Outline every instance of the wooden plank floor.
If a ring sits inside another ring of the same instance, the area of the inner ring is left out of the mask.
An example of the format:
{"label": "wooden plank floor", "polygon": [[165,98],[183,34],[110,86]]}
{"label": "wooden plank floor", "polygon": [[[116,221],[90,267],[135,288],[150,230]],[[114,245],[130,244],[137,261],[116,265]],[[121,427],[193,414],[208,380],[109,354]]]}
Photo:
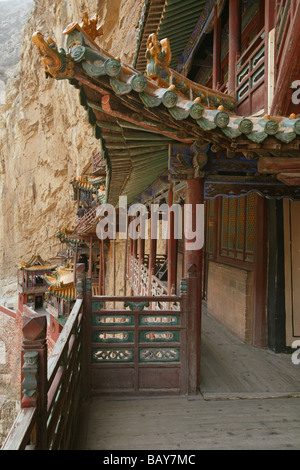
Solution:
{"label": "wooden plank floor", "polygon": [[89,419],[86,432],[77,448],[83,450],[164,450],[186,450],[257,449],[276,450],[300,449],[299,429],[300,425],[300,398],[295,398],[228,400],[207,400],[202,399],[189,400],[183,397],[173,398],[150,398],[130,400],[94,399],[89,405],[88,413]]}
{"label": "wooden plank floor", "polygon": [[196,397],[127,398],[95,398],[82,409],[86,419],[81,424],[81,434],[78,438],[77,449],[101,450],[179,450],[224,449],[300,449],[299,427],[300,423],[300,366],[292,364],[290,355],[272,353],[271,351],[257,349],[242,343],[211,318],[204,313],[202,333],[202,369],[201,390]]}
{"label": "wooden plank floor", "polygon": [[201,376],[201,392],[206,399],[213,398],[239,397],[243,398],[287,396],[300,394],[300,366],[292,363],[290,354],[276,354],[272,351],[259,349],[250,345],[246,345],[229,332],[215,320],[205,313],[202,318],[202,353]]}

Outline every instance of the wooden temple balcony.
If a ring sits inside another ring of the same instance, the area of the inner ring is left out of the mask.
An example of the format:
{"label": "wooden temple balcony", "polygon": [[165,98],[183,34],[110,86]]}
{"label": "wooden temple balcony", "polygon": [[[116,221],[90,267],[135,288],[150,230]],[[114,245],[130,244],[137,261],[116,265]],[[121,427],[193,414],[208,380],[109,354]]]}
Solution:
{"label": "wooden temple balcony", "polygon": [[29,285],[27,286],[23,284],[18,284],[18,290],[19,292],[24,294],[29,293],[35,294],[40,293],[44,293],[47,291],[48,287],[46,284],[40,285]]}
{"label": "wooden temple balcony", "polygon": [[[115,296],[95,295],[92,289],[92,278],[86,277],[84,264],[77,264],[77,299],[71,311],[50,355],[47,350],[47,322],[45,316],[29,312],[23,316],[23,343],[21,353],[22,362],[21,379],[22,390],[21,399],[21,409],[3,445],[2,450],[72,450],[76,436],[80,409],[83,402],[93,396],[162,396],[195,394],[198,386],[198,374],[187,374],[187,365],[199,360],[194,354],[192,337],[196,338],[196,333],[199,329],[193,321],[188,323],[187,318],[191,317],[191,311],[198,307],[189,296],[199,279],[191,272],[186,281],[186,287],[180,295],[157,295],[158,287],[155,295]],[[190,339],[188,345],[186,339],[188,334]],[[199,369],[198,364],[191,369]]]}
{"label": "wooden temple balcony", "polygon": [[[146,254],[146,264],[143,259],[141,262],[138,257],[130,256],[129,265],[128,278],[132,287],[134,294],[145,296],[150,295],[155,297],[160,296],[165,296],[169,295],[167,282],[163,281],[159,278],[160,274],[159,273],[164,271],[167,261],[166,255],[156,255],[156,265],[155,274],[150,275],[147,263],[148,259]],[[170,308],[175,310],[179,308],[178,302],[174,302],[171,304],[167,302],[161,301],[157,306],[158,309]]]}
{"label": "wooden temple balcony", "polygon": [[103,158],[103,155],[101,151],[99,152],[97,152],[92,155],[92,171],[93,175],[101,176],[105,176],[106,174],[106,164]]}
{"label": "wooden temple balcony", "polygon": [[95,230],[95,226],[98,220],[97,213],[97,208],[93,208],[85,213],[83,217],[81,217],[78,221],[78,223],[74,231],[76,234],[88,233]]}

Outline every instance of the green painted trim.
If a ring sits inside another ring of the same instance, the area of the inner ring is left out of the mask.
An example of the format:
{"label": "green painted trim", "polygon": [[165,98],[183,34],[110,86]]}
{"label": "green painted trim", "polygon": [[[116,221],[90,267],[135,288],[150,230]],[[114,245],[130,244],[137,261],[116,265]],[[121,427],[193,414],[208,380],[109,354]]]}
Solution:
{"label": "green painted trim", "polygon": [[[180,332],[178,331],[163,331],[159,330],[159,331],[150,330],[148,331],[140,331],[139,334],[139,339],[140,343],[158,342],[162,343],[166,342],[166,343],[170,342],[179,343],[180,341]],[[158,337],[162,334],[166,334],[168,336],[165,338]],[[156,338],[155,335],[158,335]]]}
{"label": "green painted trim", "polygon": [[[139,324],[142,326],[179,326],[180,324],[180,317],[176,315],[164,315],[162,311],[158,311],[150,315],[141,315],[139,318]],[[158,322],[154,322],[154,318],[159,318],[162,320]]]}
{"label": "green painted trim", "polygon": [[141,348],[139,351],[139,362],[146,363],[171,362],[175,362],[176,363],[180,362],[180,348]]}
{"label": "green painted trim", "polygon": [[[93,331],[92,334],[92,342],[95,343],[133,343],[134,341],[134,332],[132,331],[119,331],[121,330],[115,331],[107,331],[99,330],[97,331]],[[117,337],[115,338],[101,338],[100,335],[105,333],[107,334],[112,333],[116,334],[114,333],[124,334],[126,338],[122,339]]]}
{"label": "green painted trim", "polygon": [[134,350],[129,348],[100,348],[92,348],[92,363],[115,363],[134,362]]}
{"label": "green painted trim", "polygon": [[[122,315],[114,314],[112,311],[110,314],[108,313],[105,315],[92,315],[92,325],[95,326],[127,326],[133,326],[135,322],[134,319],[134,315]],[[124,321],[106,321],[111,319],[118,320],[124,319]]]}

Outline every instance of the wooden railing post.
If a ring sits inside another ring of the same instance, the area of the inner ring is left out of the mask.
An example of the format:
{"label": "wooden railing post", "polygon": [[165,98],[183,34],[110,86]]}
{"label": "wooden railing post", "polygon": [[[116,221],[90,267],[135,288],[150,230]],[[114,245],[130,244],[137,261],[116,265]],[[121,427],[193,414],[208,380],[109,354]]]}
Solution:
{"label": "wooden railing post", "polygon": [[37,424],[35,442],[35,448],[38,450],[47,450],[47,344],[46,340],[47,330],[47,323],[46,316],[40,316],[34,314],[25,316],[24,315],[22,333],[23,333],[22,358],[22,387],[21,408],[37,407]]}
{"label": "wooden railing post", "polygon": [[83,319],[83,358],[82,362],[83,370],[83,388],[82,392],[84,397],[86,398],[89,396],[90,380],[90,366],[89,355],[91,339],[91,309],[92,281],[91,277],[85,278],[85,266],[82,262],[76,265],[76,272],[77,282],[76,286],[77,294],[76,293],[77,299],[83,299],[83,310],[84,314]]}

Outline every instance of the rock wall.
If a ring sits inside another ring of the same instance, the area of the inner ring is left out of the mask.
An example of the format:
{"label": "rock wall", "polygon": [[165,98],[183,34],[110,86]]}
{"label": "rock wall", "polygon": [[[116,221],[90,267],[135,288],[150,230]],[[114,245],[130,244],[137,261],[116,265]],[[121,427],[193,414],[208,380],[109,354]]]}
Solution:
{"label": "rock wall", "polygon": [[[45,78],[42,64],[36,48],[31,41],[32,34],[37,30],[54,39],[59,47],[64,47],[65,36],[61,33],[71,21],[81,21],[84,11],[91,17],[97,12],[99,17],[99,23],[103,25],[104,35],[97,41],[105,48],[131,65],[136,45],[137,25],[143,4],[142,0],[79,0],[75,2],[71,0],[35,0],[29,19],[25,27],[22,39],[21,59],[17,76],[7,84],[5,104],[1,106],[0,140],[0,303],[4,304],[16,294],[16,274],[15,265],[19,260],[28,258],[35,252],[46,258],[56,255],[62,246],[55,235],[58,229],[68,225],[73,226],[75,210],[74,202],[70,198],[70,179],[80,174],[83,168],[88,162],[93,150],[98,148],[92,129],[87,122],[85,110],[79,105],[78,91],[66,81],[59,81]],[[21,35],[20,30],[15,30],[14,35]]]}
{"label": "rock wall", "polygon": [[21,41],[23,36],[14,34],[16,30],[20,31],[25,24],[33,4],[33,0],[5,0],[0,2],[0,104],[5,103],[5,87],[8,80],[18,74],[18,66],[20,59]]}

